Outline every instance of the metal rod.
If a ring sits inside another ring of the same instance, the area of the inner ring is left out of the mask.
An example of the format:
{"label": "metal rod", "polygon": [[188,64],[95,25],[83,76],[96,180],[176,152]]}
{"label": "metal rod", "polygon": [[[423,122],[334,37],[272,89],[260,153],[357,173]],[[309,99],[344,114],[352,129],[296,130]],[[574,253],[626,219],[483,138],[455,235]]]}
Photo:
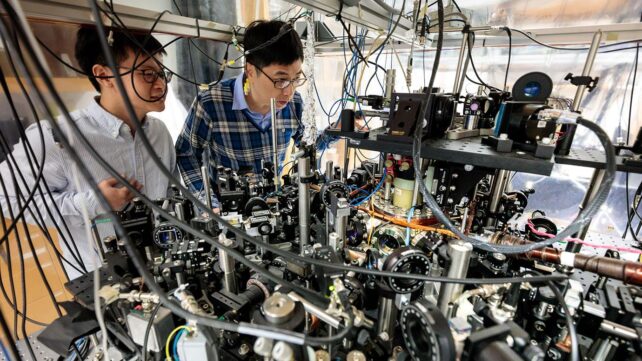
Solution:
{"label": "metal rod", "polygon": [[493,179],[493,184],[491,190],[491,198],[489,207],[490,215],[487,222],[487,226],[491,226],[495,224],[496,217],[495,216],[499,208],[499,204],[508,184],[509,179],[510,171],[502,169],[499,169]]}
{"label": "metal rod", "polygon": [[208,209],[212,209],[212,197],[211,180],[209,175],[210,159],[210,152],[206,150],[203,154],[203,160],[202,158],[203,163],[200,170],[201,170],[202,183]]}
{"label": "metal rod", "polygon": [[326,162],[325,173],[327,183],[328,182],[330,182],[333,178],[333,162],[334,161],[330,160]]}
{"label": "metal rod", "polygon": [[[451,259],[451,263],[447,274],[448,278],[454,278],[461,279],[466,277],[468,270],[471,255],[473,248],[471,244],[460,240],[454,240],[449,243],[447,252]],[[444,315],[447,315],[449,308],[449,304],[455,300],[461,293],[463,289],[463,285],[448,283],[443,283],[439,291],[438,306]]]}
{"label": "metal rod", "polygon": [[294,292],[289,292],[287,295],[293,300],[302,304],[306,312],[314,315],[332,327],[337,328],[341,325],[341,320],[334,317],[323,310],[317,306],[311,303],[304,298]]}
{"label": "metal rod", "polygon": [[[605,175],[605,169],[596,169],[594,171],[586,192],[579,209],[582,210],[591,202],[592,202],[596,195],[599,187],[598,186],[602,181]],[[585,239],[586,236],[590,227],[591,222],[589,221],[586,225],[582,227],[574,237],[575,238]],[[570,252],[579,252],[582,247],[580,243],[569,242],[567,245],[566,250]]]}
{"label": "metal rod", "polygon": [[303,256],[305,246],[309,243],[310,233],[310,225],[309,221],[310,213],[310,203],[309,184],[301,180],[309,177],[310,165],[310,159],[307,155],[298,159],[298,174],[299,180],[298,199],[300,240],[300,250]]}
{"label": "metal rod", "polygon": [[276,98],[271,98],[270,102],[272,135],[273,153],[274,180],[275,188],[278,192],[280,190],[279,173],[278,169],[279,164],[278,159],[278,146],[277,119],[276,112],[277,114],[276,105]]}
{"label": "metal rod", "polygon": [[463,34],[457,66],[455,74],[455,80],[453,86],[453,93],[458,95],[461,89],[460,82],[463,86],[462,78],[464,78],[465,69],[462,73],[462,69],[464,69],[464,61],[466,61],[466,68],[467,66],[467,61],[468,57],[466,56],[467,52],[467,42],[468,34]]}
{"label": "metal rod", "polygon": [[[590,76],[592,69],[599,47],[603,33],[599,29],[594,35],[592,41],[582,73],[582,76]],[[586,89],[586,85],[581,85],[577,88],[573,103],[573,111],[579,111],[579,110],[584,93]]]}
{"label": "metal rod", "polygon": [[382,297],[379,298],[379,309],[377,323],[377,335],[386,343],[390,341],[394,335],[395,324],[397,317],[398,310],[395,305],[394,298]]}
{"label": "metal rod", "polygon": [[[221,248],[218,250],[219,256],[219,263],[220,267],[224,274],[223,282],[225,290],[231,293],[236,294],[238,290],[236,281],[235,268],[235,261],[228,253]],[[225,246],[229,247],[233,247],[233,241],[225,237],[224,237],[222,233],[219,237],[219,242]]]}
{"label": "metal rod", "polygon": [[337,205],[337,211],[336,218],[334,224],[334,228],[339,237],[340,243],[340,247],[343,248],[346,242],[346,236],[348,220],[348,217],[350,213],[350,206],[348,200],[345,198],[339,198]]}
{"label": "metal rod", "polygon": [[637,340],[638,336],[635,330],[626,326],[612,322],[608,320],[603,320],[600,326],[600,330],[613,335],[632,341]]}
{"label": "metal rod", "polygon": [[201,173],[203,185],[204,192],[208,209],[212,209],[211,188],[209,175],[207,169],[209,166],[208,164],[204,164],[201,168]]}

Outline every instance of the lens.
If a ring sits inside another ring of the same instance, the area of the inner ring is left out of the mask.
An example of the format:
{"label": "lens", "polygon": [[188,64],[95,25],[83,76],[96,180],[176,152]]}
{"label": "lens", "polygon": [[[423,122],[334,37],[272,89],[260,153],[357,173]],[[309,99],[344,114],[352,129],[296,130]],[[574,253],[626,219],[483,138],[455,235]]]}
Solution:
{"label": "lens", "polygon": [[165,231],[158,232],[158,236],[161,243],[165,244],[170,243],[176,240],[177,238],[175,230],[169,230]]}
{"label": "lens", "polygon": [[536,97],[540,95],[541,91],[541,84],[537,82],[532,81],[528,83],[527,83],[524,89],[524,95],[527,97]]}

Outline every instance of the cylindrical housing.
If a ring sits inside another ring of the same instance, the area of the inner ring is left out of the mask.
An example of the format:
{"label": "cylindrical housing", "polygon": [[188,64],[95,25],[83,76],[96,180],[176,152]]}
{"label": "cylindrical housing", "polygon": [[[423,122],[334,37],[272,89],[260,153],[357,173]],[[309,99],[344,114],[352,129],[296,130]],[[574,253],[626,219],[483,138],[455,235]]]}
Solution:
{"label": "cylindrical housing", "polygon": [[[220,267],[224,274],[223,282],[224,284],[224,289],[228,292],[236,294],[238,290],[236,279],[235,268],[235,261],[226,251],[221,248],[220,247],[218,251],[219,255],[219,263]],[[219,242],[221,242],[225,246],[229,247],[233,246],[233,242],[227,238],[220,238]]]}
{"label": "cylindrical housing", "polygon": [[348,212],[350,206],[348,200],[344,198],[339,198],[338,200],[337,207],[338,209],[336,218],[334,223],[335,233],[338,235],[340,244],[338,244],[339,248],[343,248],[346,242],[347,232],[348,219],[349,211]]}
{"label": "cylindrical housing", "polygon": [[[466,277],[468,270],[471,255],[473,248],[472,244],[459,240],[453,240],[449,242],[448,249],[448,254],[451,258],[451,262],[447,274],[448,278],[454,278],[461,279]],[[463,285],[448,283],[442,283],[439,293],[438,306],[442,312],[446,315],[448,311],[448,305],[460,295],[463,289]]]}
{"label": "cylindrical housing", "polygon": [[386,71],[385,82],[385,88],[384,99],[389,100],[392,98],[392,94],[394,91],[394,87],[396,75],[396,70],[394,69],[389,69]]}
{"label": "cylindrical housing", "polygon": [[309,184],[301,181],[301,179],[309,177],[310,165],[310,159],[307,155],[298,159],[298,172],[299,180],[298,203],[300,238],[299,237],[300,243],[301,255],[305,247],[309,243],[310,231],[310,224],[309,220],[310,214],[310,203]]}
{"label": "cylindrical housing", "polygon": [[355,111],[352,109],[343,109],[340,115],[340,119],[341,129],[342,132],[354,132],[355,118]]}

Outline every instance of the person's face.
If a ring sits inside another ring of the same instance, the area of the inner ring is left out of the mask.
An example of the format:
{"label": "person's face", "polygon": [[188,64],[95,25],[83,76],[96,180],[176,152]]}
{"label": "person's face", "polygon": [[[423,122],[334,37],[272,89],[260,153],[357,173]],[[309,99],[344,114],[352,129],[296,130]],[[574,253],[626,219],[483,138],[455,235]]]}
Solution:
{"label": "person's face", "polygon": [[275,98],[277,102],[277,109],[283,109],[293,97],[295,92],[295,84],[291,84],[283,89],[276,88],[273,81],[291,81],[304,77],[302,70],[302,63],[299,59],[293,63],[288,65],[272,64],[260,69],[251,64],[246,64],[246,74],[250,82],[250,95],[255,102],[262,107],[269,107],[271,98]]}
{"label": "person's face", "polygon": [[[139,118],[150,112],[159,112],[165,109],[165,100],[167,83],[163,74],[164,69],[161,67],[162,61],[162,54],[157,54],[151,58],[144,54],[140,54],[137,60],[134,51],[128,50],[126,58],[119,62],[119,71],[122,75],[125,90]],[[115,83],[115,79],[105,79],[101,81],[101,90],[102,96],[113,96],[120,97],[117,87]],[[111,74],[110,68],[104,66],[106,72]]]}

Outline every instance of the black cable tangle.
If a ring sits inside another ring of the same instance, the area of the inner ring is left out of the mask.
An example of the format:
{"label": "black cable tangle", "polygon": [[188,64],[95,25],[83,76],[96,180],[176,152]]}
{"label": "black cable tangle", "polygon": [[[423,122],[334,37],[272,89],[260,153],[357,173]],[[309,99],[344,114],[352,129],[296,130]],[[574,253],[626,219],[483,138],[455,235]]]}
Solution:
{"label": "black cable tangle", "polygon": [[17,348],[16,341],[10,331],[4,315],[0,312],[0,328],[5,336],[8,344],[8,348],[4,348],[7,353],[6,357],[10,360],[20,360],[20,353]]}
{"label": "black cable tangle", "polygon": [[472,49],[474,45],[474,36],[475,38],[474,32],[470,32],[468,33],[464,33],[464,36],[467,36],[467,45],[468,58],[471,66],[475,75],[481,84],[485,86],[487,88],[493,90],[501,91],[501,90],[495,87],[488,84],[482,80],[477,71],[472,55]]}
{"label": "black cable tangle", "polygon": [[[30,160],[32,158],[37,159],[32,147],[26,136],[24,128],[20,122],[14,107],[2,69],[0,67],[0,83],[1,83],[13,112],[16,119],[17,127],[21,136],[25,141],[25,152]],[[42,170],[44,167],[45,158],[44,147],[41,156],[42,164],[37,164],[39,171],[34,183],[36,185],[41,197],[44,199],[40,185],[41,180],[57,214],[61,219],[66,232],[71,237],[68,226],[54,200],[53,195],[48,185],[42,176]],[[69,246],[69,242],[56,221],[55,226],[64,244],[71,252],[74,259],[82,269],[86,269],[73,239],[71,241],[72,247]],[[15,68],[13,60],[9,56],[9,62],[15,75],[19,86],[27,102],[37,121],[38,121],[38,115],[33,104],[20,79],[19,74]],[[44,135],[42,130],[39,126],[40,143],[44,145]],[[47,202],[44,202],[48,214],[53,220],[53,215]],[[48,236],[48,240],[52,239],[46,227],[41,227],[44,234]],[[25,200],[25,204],[29,204],[35,193]],[[62,256],[55,246],[53,247],[58,256]],[[1,38],[2,42],[7,50],[5,38]],[[13,157],[8,150],[7,154],[12,158]],[[32,174],[36,174],[32,166]],[[40,211],[36,208],[37,213],[40,215]],[[13,227],[9,226],[9,233]],[[23,55],[19,54],[20,58]],[[45,224],[43,219],[43,225]]]}
{"label": "black cable tangle", "polygon": [[[452,283],[470,284],[481,283],[486,283],[490,284],[499,283],[516,283],[523,282],[523,279],[497,279],[493,280],[485,279],[470,279],[464,280],[454,279],[450,279],[446,277],[429,277],[417,274],[401,274],[390,272],[366,270],[358,267],[338,265],[318,260],[313,260],[284,251],[250,236],[243,230],[235,227],[218,215],[213,212],[190,192],[179,184],[174,183],[180,191],[198,207],[206,210],[206,213],[224,228],[233,233],[237,236],[250,242],[275,254],[296,259],[311,264],[331,268],[359,273],[369,274],[395,278],[402,278],[421,279],[427,281],[439,282],[446,281]],[[170,219],[170,222],[210,242],[215,246],[231,253],[232,249],[228,249],[215,241],[212,242],[211,237],[197,230],[182,222],[175,219]],[[123,178],[118,174],[113,174],[120,182],[137,196],[141,197],[145,201],[147,197],[140,193]],[[175,181],[173,175],[154,154],[151,154],[153,160],[162,172],[170,179]],[[152,201],[147,199],[150,207],[158,209],[159,213],[163,216],[165,211],[155,205]],[[151,146],[143,133],[141,138],[148,151],[152,150]],[[134,122],[137,128],[141,126],[140,122],[136,120]],[[545,281],[550,280],[548,277],[539,281]],[[556,279],[565,279],[565,277],[559,277]],[[82,134],[79,135],[82,141],[83,139]],[[101,157],[97,154],[95,154],[97,158]],[[87,147],[90,144],[83,144]],[[531,277],[530,281],[534,281]]]}
{"label": "black cable tangle", "polygon": [[[161,294],[164,303],[179,316],[188,319],[194,319],[207,326],[230,331],[255,335],[270,334],[272,338],[285,340],[299,344],[306,343],[315,344],[322,344],[339,340],[350,330],[350,321],[337,335],[330,337],[310,337],[293,332],[283,332],[279,335],[273,328],[242,323],[238,324],[231,324],[207,317],[198,316],[185,311],[177,304],[164,297],[160,288],[152,279],[134,246],[124,232],[118,218],[110,214],[117,230],[126,244],[127,250],[130,254],[135,265],[149,281],[148,286],[154,292]],[[34,63],[39,74],[45,76],[43,80],[49,89],[53,91],[53,85],[31,49],[27,49],[30,53],[30,57],[37,59]],[[57,106],[64,110],[67,115],[65,107],[55,90],[52,95]],[[80,168],[82,174],[92,185],[97,183],[85,168]],[[104,30],[99,25],[99,31],[102,37],[101,44],[109,54]],[[102,194],[94,188],[93,189],[102,205],[108,205]],[[74,150],[70,149],[70,156],[75,163],[82,164]],[[63,142],[68,148],[70,146],[63,132],[57,128]],[[3,5],[12,13],[12,10],[6,0],[2,0]],[[26,39],[24,29],[20,28],[20,36]],[[92,10],[98,12],[96,4],[92,2]],[[7,33],[4,24],[0,28],[3,34]],[[111,66],[114,66],[113,57],[108,56]],[[118,85],[122,90],[122,80]],[[35,86],[31,81],[29,86]],[[43,96],[37,91],[39,97]]]}
{"label": "black cable tangle", "polygon": [[[190,314],[171,301],[165,298],[163,302],[167,304],[175,313],[182,317],[190,319],[198,319],[196,320],[212,327],[225,329],[234,331],[238,333],[240,329],[246,332],[249,332],[248,326],[242,324],[238,325],[231,325],[207,318],[198,317]],[[136,251],[129,240],[125,235],[124,239],[126,243],[126,247],[128,252],[132,257],[133,262],[143,275],[148,275],[148,273],[141,261]],[[303,339],[308,342],[312,343],[317,342],[326,342],[331,338],[313,338],[304,336]],[[101,45],[106,48],[106,38],[101,24],[98,25],[99,32],[101,36]],[[210,211],[212,210],[207,210],[214,219],[225,225],[228,224]],[[160,288],[152,282],[147,283],[152,291],[159,292]],[[81,168],[82,175],[89,180],[93,181],[91,175],[86,170]],[[243,237],[244,236],[251,239],[253,238],[243,234],[243,231],[232,228],[229,230],[237,232]],[[114,223],[116,227],[122,233],[122,228],[117,219],[114,217]],[[412,275],[401,275],[392,273],[389,277],[407,278],[403,276],[414,276]],[[105,204],[106,201],[99,192],[96,192],[101,203]],[[97,13],[98,11],[96,4],[92,2],[92,11]],[[70,150],[73,159],[80,163],[80,161],[74,153],[73,155],[73,150]],[[116,77],[118,86],[122,89],[122,81]],[[36,66],[39,72],[42,72],[41,65],[36,62]],[[552,278],[549,276],[541,280],[561,279],[559,278]],[[524,282],[524,279],[513,279],[514,282]],[[114,67],[114,62],[112,58],[110,58],[110,66]],[[467,283],[473,280],[458,280],[461,282]],[[51,86],[50,81],[45,79],[47,86]],[[497,281],[504,283],[507,280],[498,279]],[[257,330],[257,326],[252,326],[251,330]],[[350,327],[345,327],[342,331],[348,331]],[[2,0],[3,3],[7,8],[7,4],[6,0]],[[64,105],[62,103],[57,105],[64,109]],[[63,134],[61,134],[64,139],[62,141],[66,142],[67,141]],[[140,126],[139,122],[135,121],[137,127]],[[101,23],[101,19],[98,16],[97,21]],[[189,198],[190,194],[186,192],[186,197]],[[56,103],[61,103],[59,99],[56,99]],[[486,283],[490,280],[482,280],[482,282]],[[124,181],[124,185],[127,187],[128,183]],[[536,281],[531,278],[527,281]],[[132,104],[127,104],[130,109]],[[217,247],[224,248],[219,245],[216,245]],[[200,204],[197,199],[196,204]],[[122,177],[119,181],[123,182]],[[170,175],[169,179],[172,179],[171,174]],[[378,273],[379,275],[383,275],[383,273]],[[91,184],[95,184],[95,182],[91,182]],[[161,163],[161,168],[164,168]],[[295,337],[295,335],[291,335],[290,336]],[[288,336],[287,334],[282,337]],[[161,169],[165,171],[167,169]],[[440,279],[441,282],[444,279]],[[562,279],[566,277],[561,277]]]}

